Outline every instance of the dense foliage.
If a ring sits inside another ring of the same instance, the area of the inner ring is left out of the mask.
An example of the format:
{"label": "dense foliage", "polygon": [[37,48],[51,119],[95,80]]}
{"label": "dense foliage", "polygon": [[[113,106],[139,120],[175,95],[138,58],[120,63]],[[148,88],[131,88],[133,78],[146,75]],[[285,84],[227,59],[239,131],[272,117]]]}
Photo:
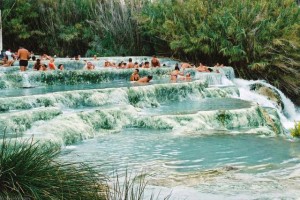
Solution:
{"label": "dense foliage", "polygon": [[149,55],[153,53],[161,55],[171,55],[184,60],[192,61],[196,63],[201,62],[211,65],[217,62],[233,66],[239,77],[251,79],[265,79],[283,91],[295,100],[300,94],[300,10],[295,0],[196,0],[158,0],[154,1],[146,0],[88,0],[84,1],[78,0],[6,0],[3,4],[3,21],[4,47],[16,49],[20,44],[35,52],[54,54],[62,56],[79,54],[90,56],[96,54],[100,56],[129,55]]}
{"label": "dense foliage", "polygon": [[58,1],[54,0],[8,0],[3,2],[3,29],[4,47],[16,50],[20,44],[35,52],[60,55],[64,55],[84,54],[92,38],[93,33],[90,24],[86,21],[92,19],[92,7],[96,5],[97,0],[87,0],[83,1],[79,0],[62,0]]}
{"label": "dense foliage", "polygon": [[139,19],[139,21],[149,37],[156,38],[168,45],[171,49],[178,57],[197,62],[201,62],[212,65],[217,62],[221,62],[235,67],[236,71],[240,77],[247,78],[258,78],[267,80],[290,95],[300,95],[300,79],[300,10],[294,0],[226,0],[228,1],[216,0],[207,1],[203,0],[162,0],[145,7]]}

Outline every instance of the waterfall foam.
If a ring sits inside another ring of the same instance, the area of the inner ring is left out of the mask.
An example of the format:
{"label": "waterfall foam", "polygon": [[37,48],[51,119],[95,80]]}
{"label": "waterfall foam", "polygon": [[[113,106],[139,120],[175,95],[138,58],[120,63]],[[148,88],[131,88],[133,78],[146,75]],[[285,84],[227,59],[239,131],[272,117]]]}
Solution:
{"label": "waterfall foam", "polygon": [[278,108],[276,103],[275,102],[268,99],[269,98],[258,94],[253,91],[250,90],[250,85],[258,83],[274,90],[279,94],[282,102],[284,106],[283,110],[283,114],[291,120],[294,120],[296,117],[296,108],[292,101],[285,96],[282,92],[275,87],[269,84],[264,81],[259,80],[257,81],[250,81],[239,79],[235,79],[235,81],[236,85],[240,87],[241,97],[243,99],[247,100],[251,100],[259,103],[260,105],[268,107],[276,107]]}

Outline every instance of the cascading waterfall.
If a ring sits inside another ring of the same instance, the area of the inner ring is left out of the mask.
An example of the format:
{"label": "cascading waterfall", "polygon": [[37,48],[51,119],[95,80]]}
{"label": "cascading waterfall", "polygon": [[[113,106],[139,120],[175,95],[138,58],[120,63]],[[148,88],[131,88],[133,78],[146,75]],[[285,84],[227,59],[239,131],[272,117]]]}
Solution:
{"label": "cascading waterfall", "polygon": [[[250,81],[239,79],[237,79],[234,81],[236,84],[240,89],[241,98],[247,100],[258,102],[261,106],[277,108],[278,113],[281,113],[281,118],[287,128],[291,128],[293,125],[293,121],[298,120],[299,120],[299,114],[297,114],[297,110],[294,104],[279,90],[275,87],[269,84],[264,81],[259,80],[257,81]],[[254,91],[258,84],[258,88],[259,87],[263,86],[270,89],[272,93],[268,92],[267,94],[260,94],[259,91]],[[275,93],[276,99],[272,98],[274,95]],[[282,106],[278,105],[282,103]]]}
{"label": "cascading waterfall", "polygon": [[195,75],[195,79],[197,79],[202,80],[206,82],[210,85],[222,85],[222,77],[223,75],[219,73],[218,74],[212,73],[201,72],[197,72]]}
{"label": "cascading waterfall", "polygon": [[22,86],[24,88],[28,88],[33,87],[29,81],[29,79],[28,74],[24,72],[25,73],[20,74],[22,75],[22,81],[23,79]]}

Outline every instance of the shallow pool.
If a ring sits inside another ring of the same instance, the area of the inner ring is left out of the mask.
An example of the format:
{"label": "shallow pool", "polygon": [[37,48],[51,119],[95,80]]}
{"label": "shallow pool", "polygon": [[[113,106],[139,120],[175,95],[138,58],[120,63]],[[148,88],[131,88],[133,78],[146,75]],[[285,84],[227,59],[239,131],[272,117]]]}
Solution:
{"label": "shallow pool", "polygon": [[[123,174],[127,169],[134,174],[144,173],[148,174],[149,184],[163,187],[165,192],[173,190],[176,194],[176,188],[186,187],[184,191],[192,191],[190,195],[186,194],[187,199],[196,199],[194,195],[201,197],[204,193],[213,199],[213,194],[218,194],[223,193],[222,197],[233,198],[239,196],[243,196],[247,199],[252,199],[251,193],[257,193],[259,197],[266,196],[270,198],[276,197],[280,190],[284,196],[292,198],[300,194],[292,190],[300,189],[298,184],[300,180],[300,175],[297,171],[300,165],[300,157],[298,153],[300,150],[300,145],[284,140],[280,137],[268,138],[250,135],[239,135],[235,136],[224,134],[224,132],[215,132],[208,136],[201,136],[197,133],[190,133],[186,135],[177,135],[176,132],[168,131],[159,131],[143,129],[124,129],[122,132],[111,135],[104,135],[100,136],[96,139],[89,140],[68,148],[64,152],[62,158],[67,160],[88,162],[92,165],[99,166],[98,170],[107,174],[114,174],[117,170],[119,174]],[[290,188],[290,193],[287,193],[284,188]],[[255,182],[255,187],[248,185]],[[289,180],[284,179],[291,176]]]}

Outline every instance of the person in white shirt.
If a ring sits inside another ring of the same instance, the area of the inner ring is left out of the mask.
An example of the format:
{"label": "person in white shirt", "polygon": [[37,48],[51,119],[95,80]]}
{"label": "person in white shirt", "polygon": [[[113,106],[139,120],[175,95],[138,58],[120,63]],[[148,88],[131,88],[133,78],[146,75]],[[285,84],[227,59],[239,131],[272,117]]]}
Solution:
{"label": "person in white shirt", "polygon": [[5,53],[6,56],[8,56],[8,60],[12,60],[13,58],[12,59],[12,54],[10,49],[8,49]]}

